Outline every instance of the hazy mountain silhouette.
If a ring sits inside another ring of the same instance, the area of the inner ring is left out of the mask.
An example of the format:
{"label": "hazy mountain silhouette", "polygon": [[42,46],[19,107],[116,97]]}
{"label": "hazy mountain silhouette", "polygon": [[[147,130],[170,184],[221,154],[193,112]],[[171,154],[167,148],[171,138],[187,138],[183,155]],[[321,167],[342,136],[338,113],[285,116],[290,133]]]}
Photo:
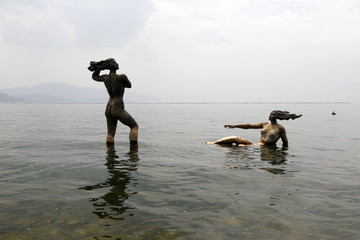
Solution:
{"label": "hazy mountain silhouette", "polygon": [[[5,94],[4,97],[0,97],[0,101],[6,102],[4,101],[8,98],[7,102],[18,102],[22,101],[25,102],[37,102],[60,103],[105,103],[108,99],[108,95],[105,86],[103,89],[99,89],[84,87],[78,87],[67,84],[61,83],[46,83],[28,87],[22,87],[12,88],[0,90],[1,93]],[[124,101],[132,103],[139,102],[157,102],[157,100],[151,96],[133,93],[130,91],[126,91],[124,97]],[[12,99],[13,97],[14,101],[8,101]],[[21,99],[18,101],[16,99]]]}
{"label": "hazy mountain silhouette", "polygon": [[0,102],[23,102],[26,100],[19,98],[16,97],[3,93],[0,92]]}

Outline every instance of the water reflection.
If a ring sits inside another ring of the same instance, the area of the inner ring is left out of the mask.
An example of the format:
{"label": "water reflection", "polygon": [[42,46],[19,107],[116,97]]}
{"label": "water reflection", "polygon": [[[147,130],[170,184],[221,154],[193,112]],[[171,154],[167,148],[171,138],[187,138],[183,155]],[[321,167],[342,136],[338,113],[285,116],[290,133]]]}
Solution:
{"label": "water reflection", "polygon": [[[287,149],[283,148],[279,148],[276,146],[257,146],[235,147],[226,147],[229,151],[226,152],[225,168],[232,169],[238,169],[247,170],[257,168],[261,169],[274,174],[285,174],[287,171],[285,167],[287,160],[288,154]],[[271,166],[267,166],[270,164]]]}
{"label": "water reflection", "polygon": [[137,183],[135,178],[132,176],[132,172],[137,171],[137,163],[139,160],[137,145],[136,147],[132,146],[127,154],[125,154],[123,159],[120,159],[115,150],[113,145],[109,145],[107,148],[106,165],[108,170],[109,176],[104,182],[93,185],[80,188],[86,190],[107,189],[106,193],[99,197],[90,199],[95,209],[93,213],[97,215],[98,217],[119,220],[123,220],[123,214],[133,207],[127,206],[125,201],[132,195],[137,194],[137,192],[133,190]]}
{"label": "water reflection", "polygon": [[[279,148],[276,146],[264,146],[260,148],[260,156],[261,160],[269,163],[272,165],[280,165],[276,168],[274,167],[264,167],[260,169],[262,169],[271,173],[276,174],[285,174],[286,172],[285,165],[287,161],[287,158],[288,154],[287,149],[283,148]],[[284,168],[278,168],[279,167],[283,166],[282,167]]]}
{"label": "water reflection", "polygon": [[238,169],[247,170],[252,169],[257,165],[255,164],[254,166],[254,161],[256,159],[256,155],[253,147],[246,146],[246,147],[229,146],[225,146],[219,145],[220,146],[228,149],[229,150],[225,153],[226,155],[225,164],[224,168],[233,169]]}

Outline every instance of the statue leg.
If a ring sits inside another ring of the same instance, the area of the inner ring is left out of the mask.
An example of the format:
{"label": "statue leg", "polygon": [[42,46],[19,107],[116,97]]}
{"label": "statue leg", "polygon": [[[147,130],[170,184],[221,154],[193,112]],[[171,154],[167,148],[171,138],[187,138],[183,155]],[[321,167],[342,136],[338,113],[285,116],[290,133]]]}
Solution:
{"label": "statue leg", "polygon": [[119,116],[119,119],[121,123],[129,127],[130,129],[129,137],[130,143],[131,146],[137,145],[138,139],[138,131],[139,127],[137,123],[133,117],[125,110],[123,110]]}
{"label": "statue leg", "polygon": [[115,143],[114,142],[114,138],[116,131],[117,123],[117,119],[109,116],[107,116],[107,132],[106,143],[111,144]]}
{"label": "statue leg", "polygon": [[133,145],[137,145],[138,137],[138,125],[137,125],[133,127],[132,127],[130,131],[129,136],[130,144]]}
{"label": "statue leg", "polygon": [[253,143],[243,138],[235,136],[229,136],[231,137],[226,137],[213,142],[204,142],[207,144],[220,144],[218,145],[227,144],[237,144],[238,146],[249,145],[253,144]]}

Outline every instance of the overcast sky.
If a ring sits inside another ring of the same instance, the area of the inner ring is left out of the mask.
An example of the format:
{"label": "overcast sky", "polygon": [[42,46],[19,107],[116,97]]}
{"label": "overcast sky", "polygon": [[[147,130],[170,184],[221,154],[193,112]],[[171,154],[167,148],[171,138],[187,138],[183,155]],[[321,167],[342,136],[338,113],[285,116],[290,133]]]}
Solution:
{"label": "overcast sky", "polygon": [[1,69],[0,89],[33,85],[50,82],[61,82],[84,87],[104,88],[103,84],[93,81],[87,68],[90,60],[99,60],[114,57],[120,65],[119,73],[125,73],[133,84],[133,88],[127,90],[135,93],[152,95],[162,101],[208,101],[212,102],[295,101],[360,101],[360,0],[138,0],[0,0],[0,53]]}

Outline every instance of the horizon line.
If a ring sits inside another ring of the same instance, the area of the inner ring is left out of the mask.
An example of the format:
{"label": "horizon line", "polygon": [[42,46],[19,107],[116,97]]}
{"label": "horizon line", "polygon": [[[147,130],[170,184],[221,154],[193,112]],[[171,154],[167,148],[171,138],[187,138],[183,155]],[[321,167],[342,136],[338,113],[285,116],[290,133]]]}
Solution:
{"label": "horizon line", "polygon": [[[243,101],[239,102],[236,101],[232,102],[213,102],[211,101],[207,102],[203,101],[185,102],[174,102],[168,101],[170,102],[125,102],[125,104],[347,104],[354,103],[354,101],[293,101],[295,102],[287,101],[251,101],[247,102]],[[19,104],[106,104],[106,102],[29,102],[21,102],[3,101],[5,102],[0,102],[0,103]]]}

